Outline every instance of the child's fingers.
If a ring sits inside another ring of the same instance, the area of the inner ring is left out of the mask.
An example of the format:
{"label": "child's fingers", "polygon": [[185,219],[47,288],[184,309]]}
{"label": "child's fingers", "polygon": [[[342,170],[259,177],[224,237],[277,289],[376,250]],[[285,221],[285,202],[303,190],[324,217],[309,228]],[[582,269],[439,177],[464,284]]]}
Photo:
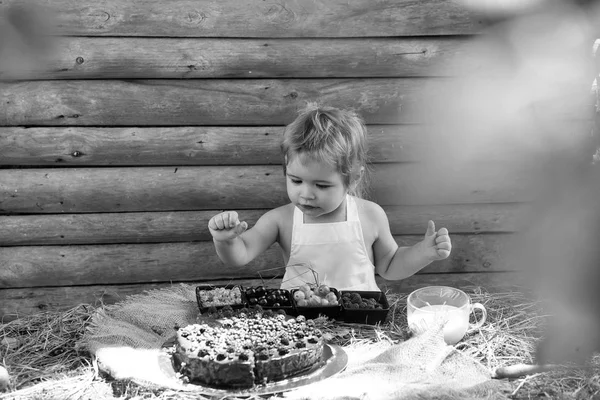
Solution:
{"label": "child's fingers", "polygon": [[236,234],[239,235],[240,235],[247,230],[248,226],[247,222],[243,221],[243,222],[237,224],[234,229]]}
{"label": "child's fingers", "polygon": [[231,229],[238,223],[238,219],[237,212],[225,212],[219,214],[215,216],[209,220],[209,228],[215,230]]}
{"label": "child's fingers", "polygon": [[451,243],[449,242],[441,242],[443,243],[438,243],[436,246],[436,250],[437,248],[438,252],[441,250],[445,250],[450,251],[451,249]]}
{"label": "child's fingers", "polygon": [[437,252],[438,254],[441,258],[445,258],[449,257],[450,253],[450,250],[440,250],[438,248]]}
{"label": "child's fingers", "polygon": [[447,235],[449,234],[448,230],[444,227],[445,228],[441,228],[437,233],[438,236]]}
{"label": "child's fingers", "polygon": [[216,230],[218,230],[219,229],[217,221],[220,217],[220,215],[216,216],[215,216],[210,219],[208,225],[209,229]]}
{"label": "child's fingers", "polygon": [[436,244],[438,244],[446,242],[450,243],[450,239],[449,235],[445,235],[441,236],[437,236],[435,240],[436,242]]}
{"label": "child's fingers", "polygon": [[428,223],[426,234],[426,236],[430,236],[435,234],[435,223],[431,220],[429,220]]}
{"label": "child's fingers", "polygon": [[235,227],[239,224],[238,213],[234,211],[232,211],[224,214],[224,223],[225,229],[230,229]]}

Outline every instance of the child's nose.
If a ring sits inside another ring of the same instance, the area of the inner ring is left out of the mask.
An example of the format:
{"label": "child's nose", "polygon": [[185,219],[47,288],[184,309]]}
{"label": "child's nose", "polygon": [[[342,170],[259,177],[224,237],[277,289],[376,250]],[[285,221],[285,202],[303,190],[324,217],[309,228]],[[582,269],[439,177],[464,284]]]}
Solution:
{"label": "child's nose", "polygon": [[312,189],[308,185],[304,185],[301,190],[301,197],[305,199],[314,199],[314,193]]}

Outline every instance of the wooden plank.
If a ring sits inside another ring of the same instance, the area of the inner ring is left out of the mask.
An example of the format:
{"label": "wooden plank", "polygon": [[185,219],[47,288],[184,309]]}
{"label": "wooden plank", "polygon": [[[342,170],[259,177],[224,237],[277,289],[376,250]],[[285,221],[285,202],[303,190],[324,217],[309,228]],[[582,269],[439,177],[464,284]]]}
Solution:
{"label": "wooden plank", "polygon": [[[282,164],[280,145],[283,126],[239,127],[201,127],[187,126],[183,127],[113,128],[75,127],[42,127],[34,128],[12,127],[0,127],[0,165],[43,166],[71,166],[192,165],[247,165]],[[367,126],[370,138],[370,158],[376,163],[417,161],[427,145],[426,133],[427,127],[415,125],[400,125],[380,126]]]}
{"label": "wooden plank", "polygon": [[440,75],[449,76],[456,72],[449,68],[432,68],[442,65],[448,65],[451,59],[460,56],[463,67],[476,68],[477,59],[468,60],[468,54],[463,54],[461,48],[466,42],[466,38],[384,38],[330,39],[187,39],[66,37],[56,39],[53,45],[55,51],[37,62],[23,62],[18,70],[0,72],[0,79],[106,79],[253,78],[395,77]]}
{"label": "wooden plank", "polygon": [[[142,3],[135,0],[106,0],[101,2],[72,0],[32,0],[44,7],[44,15],[53,14],[58,33],[76,36],[151,36],[184,37],[345,37],[466,34],[476,32],[482,23],[457,3],[432,0],[422,0],[418,2],[407,0],[378,0],[376,8],[370,0],[332,0],[324,2],[311,2],[292,0],[283,0],[275,3],[258,0],[239,1],[235,0],[204,1],[188,0],[146,0]],[[20,0],[4,0],[0,5],[0,15],[12,4]]]}
{"label": "wooden plank", "polygon": [[[289,202],[280,166],[222,166],[218,167],[170,167],[94,168],[12,169],[0,170],[0,214],[47,213],[171,211],[272,208]],[[439,170],[432,170],[425,164],[400,164],[375,164],[372,173],[372,198],[381,205],[410,205],[466,203],[515,202],[529,201],[535,193],[535,178],[539,172],[539,165],[492,163],[472,165],[451,165]]]}
{"label": "wooden plank", "polygon": [[[98,244],[122,244],[145,243],[180,242],[212,240],[207,228],[208,220],[220,210],[209,211],[186,211],[143,213],[63,214],[22,215],[0,216],[0,246],[65,245]],[[528,204],[509,203],[505,204],[468,204],[420,206],[385,206],[392,233],[396,235],[421,234],[428,220],[433,219],[438,227],[447,227],[451,233],[505,233],[514,232],[519,229],[519,222],[528,210]],[[240,217],[252,226],[266,210],[240,210]]]}
{"label": "wooden plank", "polygon": [[[165,243],[125,245],[40,246],[16,247],[0,248],[0,263],[2,271],[0,275],[0,287],[70,286],[68,285],[112,284],[190,280],[221,279],[237,277],[260,277],[259,271],[280,267],[283,263],[277,246],[273,247],[245,268],[226,267],[218,258],[212,242]],[[269,276],[276,275],[280,270],[264,272]]]}
{"label": "wooden plank", "polygon": [[[118,166],[203,165],[256,165],[281,164],[280,143],[283,126],[238,127],[214,126],[207,127],[185,126],[181,127],[154,127],[110,128],[84,127],[0,127],[0,165],[21,166]],[[374,163],[409,162],[429,160],[436,139],[429,125],[369,125],[369,158]],[[487,145],[478,146],[477,155],[480,160],[491,161],[513,161],[532,158],[531,150],[524,147],[517,149],[508,145],[490,141]],[[565,121],[563,127],[575,141],[589,136],[594,121]],[[537,156],[545,149],[536,148]]]}
{"label": "wooden plank", "polygon": [[428,82],[423,79],[380,78],[376,79],[322,79],[196,80],[83,80],[27,81],[0,84],[0,126],[63,126],[67,125],[120,126],[249,125],[284,125],[292,121],[307,101],[316,101],[344,108],[355,108],[370,123],[391,123],[416,122],[409,110],[419,92]]}
{"label": "wooden plank", "polygon": [[[234,279],[283,276],[283,263],[278,246],[274,246],[247,266],[240,268],[224,266],[217,256],[212,241],[199,242],[120,245],[40,246],[21,246],[0,248],[0,287],[25,287],[131,283],[223,279],[230,278]],[[448,259],[433,263],[422,271],[431,273],[504,271],[515,269],[504,259],[513,240],[513,235],[499,234],[474,235],[466,234],[453,234],[453,253]],[[399,245],[408,246],[416,243],[422,239],[422,235],[395,236]]]}
{"label": "wooden plank", "polygon": [[[441,89],[449,82],[443,78],[349,78],[345,79],[211,79],[173,80],[69,80],[12,82],[0,84],[0,126],[24,125],[29,126],[174,126],[197,125],[284,125],[292,121],[308,100],[343,108],[353,108],[370,124],[389,124],[429,122],[435,106],[431,100],[421,98],[426,93],[436,93],[435,88]],[[590,120],[591,106],[573,104],[573,96],[553,100],[543,111],[552,110],[551,120],[571,119]]]}
{"label": "wooden plank", "polygon": [[[131,295],[143,293],[147,291],[164,289],[178,284],[178,282],[168,283],[129,285],[107,285],[25,288],[11,289],[0,289],[0,321],[5,322],[46,311],[51,312],[63,311],[81,304],[89,304],[97,307],[117,303],[124,300]],[[507,290],[518,290],[523,284],[521,273],[513,272],[503,273],[474,273],[452,274],[418,274],[401,281],[391,282],[377,277],[377,281],[380,288],[388,293],[397,293],[406,294],[420,287],[432,285],[448,285],[460,288],[478,286],[491,292],[499,292]],[[260,280],[241,280],[233,282],[247,286],[255,286],[265,283]],[[183,282],[186,285],[206,284],[206,280],[199,282]],[[272,287],[277,287],[278,281],[265,282]],[[232,280],[210,282],[216,284],[228,283]]]}

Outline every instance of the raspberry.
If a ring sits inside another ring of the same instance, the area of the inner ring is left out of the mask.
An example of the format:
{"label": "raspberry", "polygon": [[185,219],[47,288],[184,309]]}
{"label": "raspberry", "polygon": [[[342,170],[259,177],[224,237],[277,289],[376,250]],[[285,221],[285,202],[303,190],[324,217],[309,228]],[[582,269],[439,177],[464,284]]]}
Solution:
{"label": "raspberry", "polygon": [[212,314],[216,314],[218,310],[217,309],[215,306],[212,306],[208,308],[207,313]]}
{"label": "raspberry", "polygon": [[350,297],[351,302],[354,303],[360,303],[362,301],[362,297],[357,293],[352,293]]}

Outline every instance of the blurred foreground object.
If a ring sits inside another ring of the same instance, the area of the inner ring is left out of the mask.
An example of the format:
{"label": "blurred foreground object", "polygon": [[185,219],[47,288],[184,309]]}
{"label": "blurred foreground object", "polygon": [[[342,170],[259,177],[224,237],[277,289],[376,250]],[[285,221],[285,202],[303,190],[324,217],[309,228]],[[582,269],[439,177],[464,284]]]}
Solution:
{"label": "blurred foreground object", "polygon": [[0,2],[0,80],[25,79],[35,78],[36,71],[44,71],[47,58],[54,52],[53,45],[54,21],[51,10],[36,4],[22,1],[20,2],[10,2],[4,5]]}
{"label": "blurred foreground object", "polygon": [[432,174],[443,170],[449,181],[462,179],[452,175],[452,170],[464,170],[466,165],[476,170],[478,163],[499,162],[507,171],[519,171],[520,177],[508,173],[498,178],[522,179],[529,183],[526,193],[516,193],[513,198],[530,204],[529,212],[519,217],[520,226],[508,255],[510,268],[522,269],[529,285],[548,305],[548,313],[553,315],[537,353],[537,362],[541,364],[570,362],[585,363],[600,346],[600,166],[592,162],[598,143],[592,133],[594,110],[591,90],[595,75],[592,51],[600,14],[598,4],[590,1],[529,1],[489,0],[481,1],[461,0],[460,2],[491,22],[490,28],[470,41],[454,64],[442,66],[451,69],[456,77],[436,84],[435,90],[425,92],[420,110],[423,121],[431,126],[431,151],[427,154]]}

